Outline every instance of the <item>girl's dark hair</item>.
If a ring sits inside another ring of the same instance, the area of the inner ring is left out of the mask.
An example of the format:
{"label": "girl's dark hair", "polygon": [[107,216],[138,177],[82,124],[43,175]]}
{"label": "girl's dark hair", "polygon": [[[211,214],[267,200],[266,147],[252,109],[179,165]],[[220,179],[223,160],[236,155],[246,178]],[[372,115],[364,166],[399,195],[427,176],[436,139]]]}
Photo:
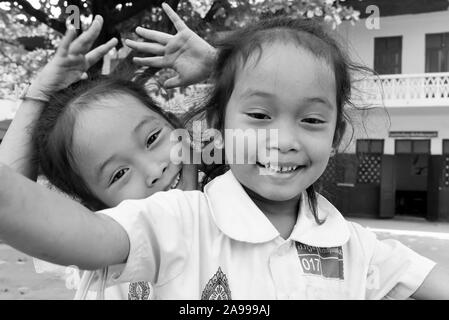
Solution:
{"label": "girl's dark hair", "polygon": [[60,91],[53,95],[33,127],[34,160],[40,167],[41,171],[54,186],[71,196],[76,198],[92,210],[99,210],[109,207],[94,195],[83,180],[74,160],[73,147],[73,132],[76,119],[79,113],[89,108],[91,103],[101,99],[119,94],[127,94],[136,98],[151,110],[165,118],[175,129],[181,125],[176,117],[157,106],[147,93],[143,85],[127,80],[102,76],[92,80],[85,80],[78,82],[66,89]]}
{"label": "girl's dark hair", "polygon": [[[232,33],[217,44],[219,51],[213,74],[214,87],[207,102],[200,108],[192,112],[189,117],[191,119],[204,117],[209,125],[223,132],[226,107],[234,88],[237,70],[255,53],[260,60],[264,45],[282,42],[287,43],[293,43],[308,51],[317,57],[326,61],[332,69],[335,78],[336,88],[337,116],[337,123],[333,141],[333,147],[338,148],[345,131],[348,118],[343,107],[352,104],[350,100],[351,92],[351,71],[367,69],[352,63],[336,41],[326,30],[323,24],[315,20],[295,19],[278,17],[262,20],[252,25]],[[324,223],[319,218],[317,212],[317,199],[314,184],[306,189],[310,207],[318,224]],[[206,176],[205,181],[208,181],[218,173],[222,174],[227,166],[223,164],[214,164],[204,169]]]}

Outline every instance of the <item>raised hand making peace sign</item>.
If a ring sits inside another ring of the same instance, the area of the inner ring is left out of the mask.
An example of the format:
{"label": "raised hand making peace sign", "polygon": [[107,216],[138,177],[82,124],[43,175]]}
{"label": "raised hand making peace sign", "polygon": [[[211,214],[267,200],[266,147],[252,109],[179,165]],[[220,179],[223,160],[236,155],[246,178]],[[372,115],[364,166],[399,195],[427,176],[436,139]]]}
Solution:
{"label": "raised hand making peace sign", "polygon": [[209,76],[215,57],[215,49],[190,29],[186,25],[171,7],[163,2],[162,8],[173,23],[177,31],[176,35],[172,35],[165,33],[140,27],[136,28],[136,33],[149,42],[140,42],[127,39],[125,43],[131,48],[140,52],[155,55],[151,57],[135,57],[134,62],[143,66],[149,66],[159,68],[172,68],[177,72],[177,76],[169,79],[163,84],[167,88],[171,88],[179,86],[185,86],[196,83],[205,79]]}

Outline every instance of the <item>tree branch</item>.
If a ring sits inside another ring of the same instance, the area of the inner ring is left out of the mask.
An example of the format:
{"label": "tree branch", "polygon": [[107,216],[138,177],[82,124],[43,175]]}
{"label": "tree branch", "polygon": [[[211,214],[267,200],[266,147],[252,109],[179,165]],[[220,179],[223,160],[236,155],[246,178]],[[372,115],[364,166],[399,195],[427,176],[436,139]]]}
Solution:
{"label": "tree branch", "polygon": [[23,7],[22,11],[26,12],[28,15],[32,16],[38,20],[40,22],[45,24],[56,31],[60,32],[61,34],[65,34],[66,28],[65,23],[62,22],[55,19],[51,18],[44,12],[34,8],[28,1],[24,0],[10,0],[6,1],[0,1],[3,2],[8,2],[12,4],[17,3],[17,8],[19,5]]}
{"label": "tree branch", "polygon": [[206,14],[202,20],[205,22],[212,22],[215,14],[217,13],[219,9],[223,8],[226,10],[230,8],[230,5],[228,1],[224,0],[215,0],[209,10]]}
{"label": "tree branch", "polygon": [[81,0],[66,0],[69,6],[70,5],[74,5],[81,9],[83,6],[83,2],[82,4]]}
{"label": "tree branch", "polygon": [[141,0],[143,1],[134,1],[132,6],[130,7],[126,7],[119,12],[115,14],[112,20],[114,24],[118,24],[134,16],[142,11],[147,9],[151,9],[153,7],[158,4],[151,1]]}
{"label": "tree branch", "polygon": [[10,56],[8,55],[0,48],[0,54],[1,54],[8,60],[9,60],[10,63],[17,63],[13,60],[12,60]]}
{"label": "tree branch", "polygon": [[17,46],[17,47],[21,45],[17,43],[16,43],[13,41],[7,39],[1,38],[0,37],[0,42],[3,42],[9,45],[16,46]]}

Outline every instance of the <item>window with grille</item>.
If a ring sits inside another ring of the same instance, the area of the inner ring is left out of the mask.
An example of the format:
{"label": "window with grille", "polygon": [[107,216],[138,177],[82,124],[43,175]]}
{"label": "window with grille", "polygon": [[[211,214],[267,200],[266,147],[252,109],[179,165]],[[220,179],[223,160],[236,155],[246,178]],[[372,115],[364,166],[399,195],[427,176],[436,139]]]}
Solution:
{"label": "window with grille", "polygon": [[402,52],[402,36],[398,36],[396,37],[389,37],[375,38],[374,49],[374,70],[379,74],[401,74]]}
{"label": "window with grille", "polygon": [[429,140],[414,140],[404,139],[402,140],[396,140],[395,143],[395,154],[430,154],[430,145],[431,141]]}
{"label": "window with grille", "polygon": [[361,139],[357,140],[356,151],[358,156],[357,177],[357,183],[364,184],[380,184],[381,166],[382,157],[384,145],[384,140],[378,139]]}
{"label": "window with grille", "polygon": [[383,154],[384,140],[382,139],[359,139],[357,140],[356,149],[356,153],[359,154],[369,153],[372,154]]}
{"label": "window with grille", "polygon": [[449,72],[449,33],[437,33],[435,34],[426,34],[426,55],[425,72]]}

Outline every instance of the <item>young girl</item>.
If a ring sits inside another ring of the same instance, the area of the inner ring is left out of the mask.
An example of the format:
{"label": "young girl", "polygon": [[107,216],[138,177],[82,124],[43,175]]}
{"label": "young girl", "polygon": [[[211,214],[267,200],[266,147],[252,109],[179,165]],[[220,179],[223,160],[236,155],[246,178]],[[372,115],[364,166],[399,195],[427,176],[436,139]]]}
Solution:
{"label": "young girl", "polygon": [[[51,183],[67,194],[80,200],[92,210],[112,207],[126,199],[143,199],[156,192],[170,188],[196,189],[197,174],[195,166],[172,165],[168,159],[170,147],[174,144],[169,141],[170,131],[180,126],[179,121],[155,105],[142,86],[130,81],[108,78],[93,80],[84,80],[66,89],[71,84],[86,77],[85,71],[116,45],[116,38],[88,53],[90,47],[97,37],[102,25],[102,17],[96,17],[89,29],[76,39],[74,30],[69,28],[58,49],[54,59],[46,66],[23,96],[24,100],[0,148],[0,161],[8,164],[17,171],[32,179],[36,179],[36,167],[32,160],[33,156]],[[106,292],[106,298],[124,298],[149,297],[150,289],[144,282],[110,288]],[[194,72],[185,66],[205,57],[200,55],[195,57],[189,56],[188,62],[181,61],[176,69],[184,81],[198,76],[198,69]],[[192,50],[207,52],[208,44],[197,37],[187,43]],[[116,157],[104,167],[99,178],[99,162],[112,156]],[[184,34],[194,34],[186,27],[180,30]],[[87,282],[92,274],[84,277]]]}
{"label": "young girl", "polygon": [[[144,200],[126,200],[115,207],[92,215],[90,211],[74,202],[54,194],[24,179],[4,166],[0,167],[0,203],[0,237],[9,244],[32,255],[51,261],[93,270],[111,265],[108,275],[111,284],[129,281],[149,281],[154,284],[157,297],[163,299],[369,299],[392,298],[449,298],[449,289],[443,284],[449,281],[447,272],[395,241],[378,241],[373,234],[354,223],[347,222],[331,204],[313,191],[313,184],[323,173],[333,148],[337,147],[344,130],[344,105],[349,102],[350,92],[349,63],[335,43],[315,22],[277,18],[248,27],[225,40],[214,70],[215,90],[205,110],[208,123],[218,130],[278,130],[278,141],[267,140],[267,148],[253,152],[246,145],[244,151],[249,163],[233,163],[229,149],[226,153],[230,171],[206,184],[204,192],[172,190],[158,193]],[[275,163],[266,163],[265,153],[274,154],[279,160]],[[27,194],[26,199],[19,199],[22,192]],[[231,144],[225,138],[225,149]]]}

